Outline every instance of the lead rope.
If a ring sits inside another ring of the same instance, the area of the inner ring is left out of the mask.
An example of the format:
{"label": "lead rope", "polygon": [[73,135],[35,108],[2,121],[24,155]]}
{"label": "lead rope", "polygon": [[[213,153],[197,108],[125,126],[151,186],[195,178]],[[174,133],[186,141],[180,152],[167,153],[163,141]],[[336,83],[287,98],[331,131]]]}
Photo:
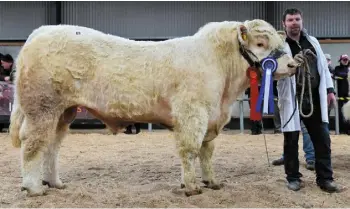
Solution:
{"label": "lead rope", "polygon": [[265,147],[266,155],[267,159],[268,167],[270,167],[270,163],[269,158],[267,145],[265,132],[263,123],[263,119],[261,120],[262,128],[262,132],[264,137]]}
{"label": "lead rope", "polygon": [[[311,60],[316,58],[316,55],[309,49],[306,50],[302,51],[301,56],[302,54],[301,60],[302,58],[303,62],[301,65],[302,67],[298,69],[300,70],[298,74],[297,81],[298,84],[302,86],[299,102],[299,111],[301,116],[305,118],[307,118],[311,116],[314,110],[312,94],[311,85],[311,74],[308,62],[308,55],[312,56]],[[305,115],[302,109],[303,100],[304,96],[305,88],[305,77],[307,77],[308,86],[310,103],[311,109],[309,113],[310,114]],[[300,84],[300,80],[302,80],[301,82]]]}
{"label": "lead rope", "polygon": [[[311,83],[310,75],[311,75],[309,68],[308,61],[308,56],[306,55],[310,55],[314,57],[312,58],[316,58],[316,55],[309,49],[307,49],[302,52],[298,53],[301,55],[297,57],[302,60],[302,64],[299,65],[299,70],[301,70],[300,67],[302,67],[307,70],[302,71],[304,72],[304,75],[301,73],[298,74],[298,77],[296,77],[296,82],[300,81],[300,77],[302,76],[302,80],[303,80],[301,84],[302,86],[302,91],[300,97],[301,102],[300,105],[299,111],[302,116],[308,118],[306,117],[310,117],[312,114],[314,109],[312,100]],[[305,87],[305,76],[309,75],[308,77],[309,89],[309,93],[311,104],[311,109],[309,114],[307,115],[305,115],[302,111],[302,103],[304,95]],[[297,105],[297,96],[295,93],[295,104],[293,112],[290,117],[287,121],[283,126],[283,128],[285,128],[289,122],[290,122],[294,115],[296,111]],[[290,78],[290,85],[293,95],[294,90],[292,82],[292,78]]]}

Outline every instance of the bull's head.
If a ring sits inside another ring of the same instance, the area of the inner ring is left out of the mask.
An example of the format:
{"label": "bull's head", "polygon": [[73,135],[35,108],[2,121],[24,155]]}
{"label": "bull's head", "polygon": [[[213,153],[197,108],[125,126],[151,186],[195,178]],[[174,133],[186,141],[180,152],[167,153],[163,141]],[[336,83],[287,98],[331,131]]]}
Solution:
{"label": "bull's head", "polygon": [[274,79],[279,79],[287,77],[295,74],[296,72],[297,64],[293,58],[289,55],[284,52],[285,37],[283,33],[278,32],[268,23],[262,20],[254,20],[252,21],[247,21],[243,24],[240,24],[237,26],[238,38],[240,45],[240,50],[242,54],[251,66],[255,67],[261,70],[262,61],[266,58],[269,57],[277,61],[277,68],[274,74]]}

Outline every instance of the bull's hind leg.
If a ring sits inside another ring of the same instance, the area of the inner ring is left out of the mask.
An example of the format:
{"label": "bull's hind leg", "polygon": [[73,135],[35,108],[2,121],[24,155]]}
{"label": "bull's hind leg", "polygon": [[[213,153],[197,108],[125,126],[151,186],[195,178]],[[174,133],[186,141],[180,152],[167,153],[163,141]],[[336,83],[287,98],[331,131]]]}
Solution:
{"label": "bull's hind leg", "polygon": [[215,131],[209,131],[206,135],[202,144],[199,155],[202,174],[202,181],[206,186],[207,187],[215,190],[219,190],[222,186],[218,184],[216,180],[215,179],[215,175],[212,166],[212,158],[214,150],[214,140],[217,136],[219,134]]}
{"label": "bull's hind leg", "polygon": [[22,184],[22,190],[27,190],[29,196],[33,196],[44,195],[45,191],[45,188],[42,184],[41,173],[42,175],[43,156],[49,142],[55,135],[55,131],[57,123],[54,119],[45,116],[45,118],[30,118],[26,117],[21,128],[20,133],[20,137],[22,141],[21,152],[21,158]]}
{"label": "bull's hind leg", "polygon": [[43,185],[47,185],[51,188],[56,188],[61,189],[65,188],[65,186],[62,182],[59,177],[59,169],[58,162],[59,154],[59,150],[61,143],[61,142],[65,136],[69,128],[69,124],[63,124],[58,127],[55,139],[49,143],[47,151],[44,153],[43,180]]}
{"label": "bull's hind leg", "polygon": [[[184,112],[179,111],[176,120],[177,120],[175,129],[174,129],[177,146],[182,163],[182,170],[181,174],[182,182],[185,188],[185,194],[189,196],[203,193],[202,192],[200,186],[196,183],[195,164],[196,159],[198,156],[203,139],[206,132],[208,121],[208,114],[204,108],[192,108],[186,110],[187,115],[178,115]],[[195,107],[195,105],[191,106]]]}
{"label": "bull's hind leg", "polygon": [[52,188],[56,188],[61,189],[65,188],[65,186],[60,179],[59,174],[59,167],[58,163],[59,153],[60,146],[62,141],[65,137],[69,129],[69,125],[74,119],[76,115],[76,107],[72,107],[65,110],[65,111],[61,116],[58,123],[56,131],[56,135],[53,139],[48,145],[48,150],[44,153],[43,180],[43,185],[47,185]]}

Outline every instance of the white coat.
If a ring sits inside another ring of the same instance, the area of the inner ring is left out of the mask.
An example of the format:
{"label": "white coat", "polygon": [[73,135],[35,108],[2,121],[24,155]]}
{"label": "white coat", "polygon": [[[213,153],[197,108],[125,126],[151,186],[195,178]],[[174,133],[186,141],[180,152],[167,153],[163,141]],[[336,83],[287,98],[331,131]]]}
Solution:
{"label": "white coat", "polygon": [[[296,102],[296,109],[294,115],[292,116],[295,106],[295,99],[296,85],[295,76],[290,77],[282,79],[277,82],[278,99],[278,105],[280,110],[281,126],[281,132],[300,131],[300,114],[298,106],[298,102]],[[308,41],[312,44],[316,51],[317,55],[317,64],[318,70],[320,77],[320,82],[319,89],[321,108],[322,122],[329,123],[328,116],[327,88],[333,88],[333,84],[330,73],[328,69],[327,61],[324,54],[318,41],[315,37],[307,35],[304,31]],[[292,52],[287,42],[285,45],[285,52],[292,56]],[[292,83],[293,88],[290,87]],[[287,121],[291,118],[289,122]],[[285,125],[288,122],[286,126]]]}

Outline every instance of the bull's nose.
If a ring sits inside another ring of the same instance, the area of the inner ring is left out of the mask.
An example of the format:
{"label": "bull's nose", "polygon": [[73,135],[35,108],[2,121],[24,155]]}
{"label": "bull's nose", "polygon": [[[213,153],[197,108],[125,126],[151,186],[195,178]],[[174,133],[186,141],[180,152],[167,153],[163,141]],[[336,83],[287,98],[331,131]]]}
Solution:
{"label": "bull's nose", "polygon": [[296,68],[297,67],[296,63],[295,65],[293,64],[287,64],[287,67],[292,68]]}

